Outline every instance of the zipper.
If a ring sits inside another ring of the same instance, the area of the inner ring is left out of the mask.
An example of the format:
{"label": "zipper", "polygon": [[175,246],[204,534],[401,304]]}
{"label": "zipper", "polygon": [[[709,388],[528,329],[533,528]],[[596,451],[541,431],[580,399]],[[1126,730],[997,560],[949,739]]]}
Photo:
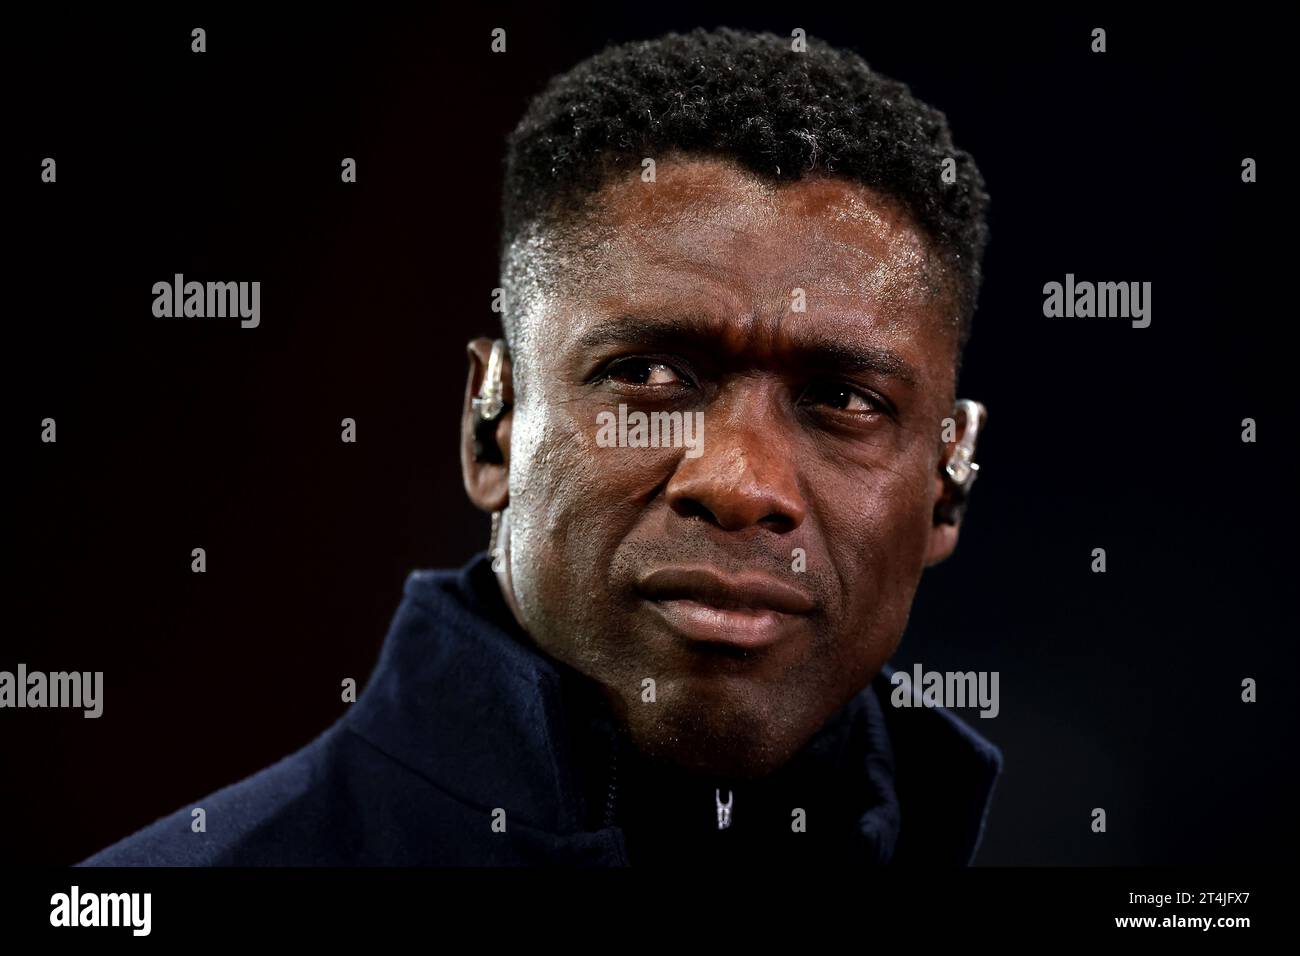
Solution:
{"label": "zipper", "polygon": [[[621,746],[621,736],[616,729],[610,736],[610,742],[603,824],[606,828],[614,826],[617,819],[619,772],[619,758]],[[722,801],[721,788],[715,790],[715,803],[718,830],[728,829],[732,823],[733,815],[734,789],[728,788],[726,803]]]}
{"label": "zipper", "polygon": [[618,762],[620,744],[619,733],[615,730],[611,735],[611,741],[608,780],[606,795],[604,822],[605,827],[613,827],[617,814]]}

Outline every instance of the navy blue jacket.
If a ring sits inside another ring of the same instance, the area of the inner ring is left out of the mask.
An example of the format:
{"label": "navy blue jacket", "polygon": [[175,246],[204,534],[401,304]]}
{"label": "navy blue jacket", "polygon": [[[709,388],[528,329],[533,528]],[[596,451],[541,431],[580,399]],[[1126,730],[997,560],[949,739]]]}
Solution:
{"label": "navy blue jacket", "polygon": [[[88,859],[83,865],[616,865],[697,862],[814,862],[966,865],[975,857],[1002,758],[999,750],[947,710],[885,707],[891,688],[888,667],[784,767],[760,781],[737,784],[679,776],[651,766],[629,747],[589,681],[538,651],[515,623],[499,592],[485,554],[458,571],[412,572],[371,679],[348,713],[302,749],[252,776],[192,803]],[[732,826],[717,828],[718,794],[732,803]],[[192,808],[206,811],[206,832],[192,832]]]}

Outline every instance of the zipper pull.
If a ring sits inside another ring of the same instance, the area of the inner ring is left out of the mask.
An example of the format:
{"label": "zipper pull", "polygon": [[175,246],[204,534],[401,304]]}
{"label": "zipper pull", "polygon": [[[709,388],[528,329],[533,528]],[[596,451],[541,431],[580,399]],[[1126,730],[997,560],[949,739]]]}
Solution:
{"label": "zipper pull", "polygon": [[727,829],[730,826],[732,818],[732,808],[734,797],[733,793],[729,788],[727,802],[724,804],[721,797],[721,792],[718,788],[715,793],[717,816],[717,825],[719,830]]}

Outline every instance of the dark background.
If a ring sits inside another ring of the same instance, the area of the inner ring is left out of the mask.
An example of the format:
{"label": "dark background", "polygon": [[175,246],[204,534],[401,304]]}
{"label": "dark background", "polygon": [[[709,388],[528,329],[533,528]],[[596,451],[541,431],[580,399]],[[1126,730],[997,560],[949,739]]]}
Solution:
{"label": "dark background", "polygon": [[[491,308],[503,139],[545,79],[606,44],[699,25],[794,29],[852,48],[948,115],[957,143],[977,157],[993,198],[986,280],[960,391],[990,407],[980,478],[957,555],[924,580],[898,664],[1000,671],[1002,713],[993,721],[964,712],[1007,756],[979,861],[986,864],[1247,863],[1294,858],[1295,617],[1292,606],[1296,417],[1291,375],[1293,226],[1280,207],[1292,174],[1275,129],[1294,108],[1282,101],[1283,32],[1257,12],[1181,23],[1104,12],[1013,20],[937,10],[711,8],[652,4],[372,19],[359,14],[86,16],[69,13],[8,25],[5,197],[4,468],[9,474],[0,669],[105,671],[104,716],[57,710],[0,712],[0,862],[69,863],[299,747],[341,715],[340,680],[369,674],[409,569],[456,565],[487,544],[487,520],[465,501],[456,452],[468,338],[496,331]],[[262,323],[153,319],[151,285],[178,272],[195,279],[262,281]],[[1153,282],[1153,322],[1044,319],[1041,286],[1070,272],[1080,279]],[[1089,53],[1091,27],[1107,27],[1109,52]],[[358,160],[358,184],[338,181],[343,156]],[[58,184],[39,182],[42,157],[58,160]],[[1240,182],[1242,157],[1258,159],[1260,182]],[[488,52],[494,26],[508,29],[508,53]],[[358,420],[358,444],[340,443],[341,418]],[[40,419],[57,419],[58,444],[40,443]],[[208,30],[208,53],[190,53],[192,26]],[[1259,703],[1239,701],[1245,676],[1259,680]],[[190,573],[191,548],[207,549],[208,573]],[[1240,442],[1242,418],[1258,420],[1259,443]],[[1107,549],[1108,573],[1090,573],[1092,548]],[[1108,833],[1090,831],[1091,808],[1107,809]]]}

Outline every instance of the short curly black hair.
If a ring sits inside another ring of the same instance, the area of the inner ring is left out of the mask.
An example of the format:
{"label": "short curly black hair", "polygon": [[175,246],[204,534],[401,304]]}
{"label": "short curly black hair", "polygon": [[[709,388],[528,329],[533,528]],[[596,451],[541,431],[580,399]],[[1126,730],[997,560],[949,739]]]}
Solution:
{"label": "short curly black hair", "polygon": [[[502,272],[512,243],[533,225],[552,225],[571,217],[583,199],[622,169],[640,170],[642,158],[676,151],[720,155],[773,182],[794,181],[811,172],[829,173],[866,184],[902,203],[956,274],[960,353],[968,338],[981,280],[981,264],[988,235],[986,185],[971,156],[954,146],[944,114],[914,98],[907,86],[874,72],[859,55],[807,37],[805,51],[794,52],[792,38],[720,27],[609,47],[555,78],[534,98],[508,141],[503,192]],[[942,177],[946,159],[954,176]]]}

